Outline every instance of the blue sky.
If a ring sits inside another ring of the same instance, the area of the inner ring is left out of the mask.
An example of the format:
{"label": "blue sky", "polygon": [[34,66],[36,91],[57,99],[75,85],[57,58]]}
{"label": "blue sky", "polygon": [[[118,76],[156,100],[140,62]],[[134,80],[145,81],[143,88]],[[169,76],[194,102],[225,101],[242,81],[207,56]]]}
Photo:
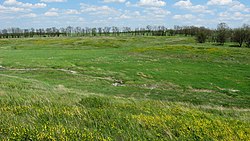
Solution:
{"label": "blue sky", "polygon": [[118,26],[118,27],[129,26],[134,28],[137,27],[142,27],[148,25],[163,25],[169,28],[173,27],[175,25],[187,25],[204,26],[214,28],[221,22],[226,22],[231,27],[238,27],[245,23],[250,24],[250,0],[0,0],[0,29],[4,28],[13,27],[29,28],[62,27],[70,26],[91,27]]}

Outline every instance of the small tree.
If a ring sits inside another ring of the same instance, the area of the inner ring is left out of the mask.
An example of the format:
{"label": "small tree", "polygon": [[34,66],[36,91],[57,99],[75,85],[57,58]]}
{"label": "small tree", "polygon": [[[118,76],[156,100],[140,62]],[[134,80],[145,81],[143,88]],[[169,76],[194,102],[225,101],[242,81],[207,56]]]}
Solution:
{"label": "small tree", "polygon": [[219,25],[218,23],[217,29],[217,33],[216,40],[219,44],[224,45],[225,41],[226,43],[228,29],[229,29],[228,25],[225,23],[220,23]]}
{"label": "small tree", "polygon": [[97,34],[97,28],[92,28],[91,31],[92,29],[91,33],[92,31],[92,36],[96,36]]}
{"label": "small tree", "polygon": [[241,47],[242,47],[243,42],[245,41],[246,35],[246,30],[243,29],[245,28],[236,28],[235,30],[234,28],[232,39],[233,41],[238,43],[240,48]]}
{"label": "small tree", "polygon": [[174,36],[175,35],[175,31],[172,29],[170,29],[169,32],[169,36]]}
{"label": "small tree", "polygon": [[200,28],[196,27],[193,27],[192,30],[194,31],[191,31],[195,33],[192,33],[196,35],[196,41],[199,43],[205,43],[208,37],[209,35],[210,37],[211,31],[210,30],[204,27],[198,27]]}
{"label": "small tree", "polygon": [[199,43],[205,43],[207,38],[207,34],[203,31],[202,30],[198,31],[198,32],[196,36],[196,41]]}

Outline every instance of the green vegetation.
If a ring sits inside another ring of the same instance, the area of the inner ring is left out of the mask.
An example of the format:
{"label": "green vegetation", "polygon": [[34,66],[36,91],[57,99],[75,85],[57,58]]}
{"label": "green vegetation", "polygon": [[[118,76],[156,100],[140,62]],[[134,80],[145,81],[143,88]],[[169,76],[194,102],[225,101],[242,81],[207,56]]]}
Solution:
{"label": "green vegetation", "polygon": [[250,140],[250,65],[250,50],[246,48],[232,48],[232,44],[226,43],[223,47],[214,45],[210,43],[198,44],[192,37],[173,36],[175,37],[110,37],[56,38],[12,39],[0,39],[0,140]]}

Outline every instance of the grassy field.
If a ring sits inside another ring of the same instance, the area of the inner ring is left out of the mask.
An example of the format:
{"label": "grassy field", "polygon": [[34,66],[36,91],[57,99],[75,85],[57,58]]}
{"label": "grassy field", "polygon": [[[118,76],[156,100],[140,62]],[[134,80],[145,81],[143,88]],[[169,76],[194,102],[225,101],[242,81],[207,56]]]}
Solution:
{"label": "grassy field", "polygon": [[211,43],[197,44],[193,38],[187,37],[86,37],[82,38],[46,38],[24,39],[0,39],[0,140],[125,140],[237,140],[250,140],[250,48],[235,48],[228,44],[223,47],[214,45]]}

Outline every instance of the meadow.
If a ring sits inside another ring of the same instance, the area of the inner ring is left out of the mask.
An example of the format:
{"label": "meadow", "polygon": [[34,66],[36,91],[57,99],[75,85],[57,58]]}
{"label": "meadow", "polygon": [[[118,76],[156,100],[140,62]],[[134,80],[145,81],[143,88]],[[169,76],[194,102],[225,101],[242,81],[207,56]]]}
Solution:
{"label": "meadow", "polygon": [[232,47],[234,43],[226,43],[223,47],[212,43],[198,44],[194,38],[181,36],[167,37],[100,37],[76,37],[54,38],[0,39],[0,140],[120,140],[142,140],[245,140],[250,141],[250,48]]}

